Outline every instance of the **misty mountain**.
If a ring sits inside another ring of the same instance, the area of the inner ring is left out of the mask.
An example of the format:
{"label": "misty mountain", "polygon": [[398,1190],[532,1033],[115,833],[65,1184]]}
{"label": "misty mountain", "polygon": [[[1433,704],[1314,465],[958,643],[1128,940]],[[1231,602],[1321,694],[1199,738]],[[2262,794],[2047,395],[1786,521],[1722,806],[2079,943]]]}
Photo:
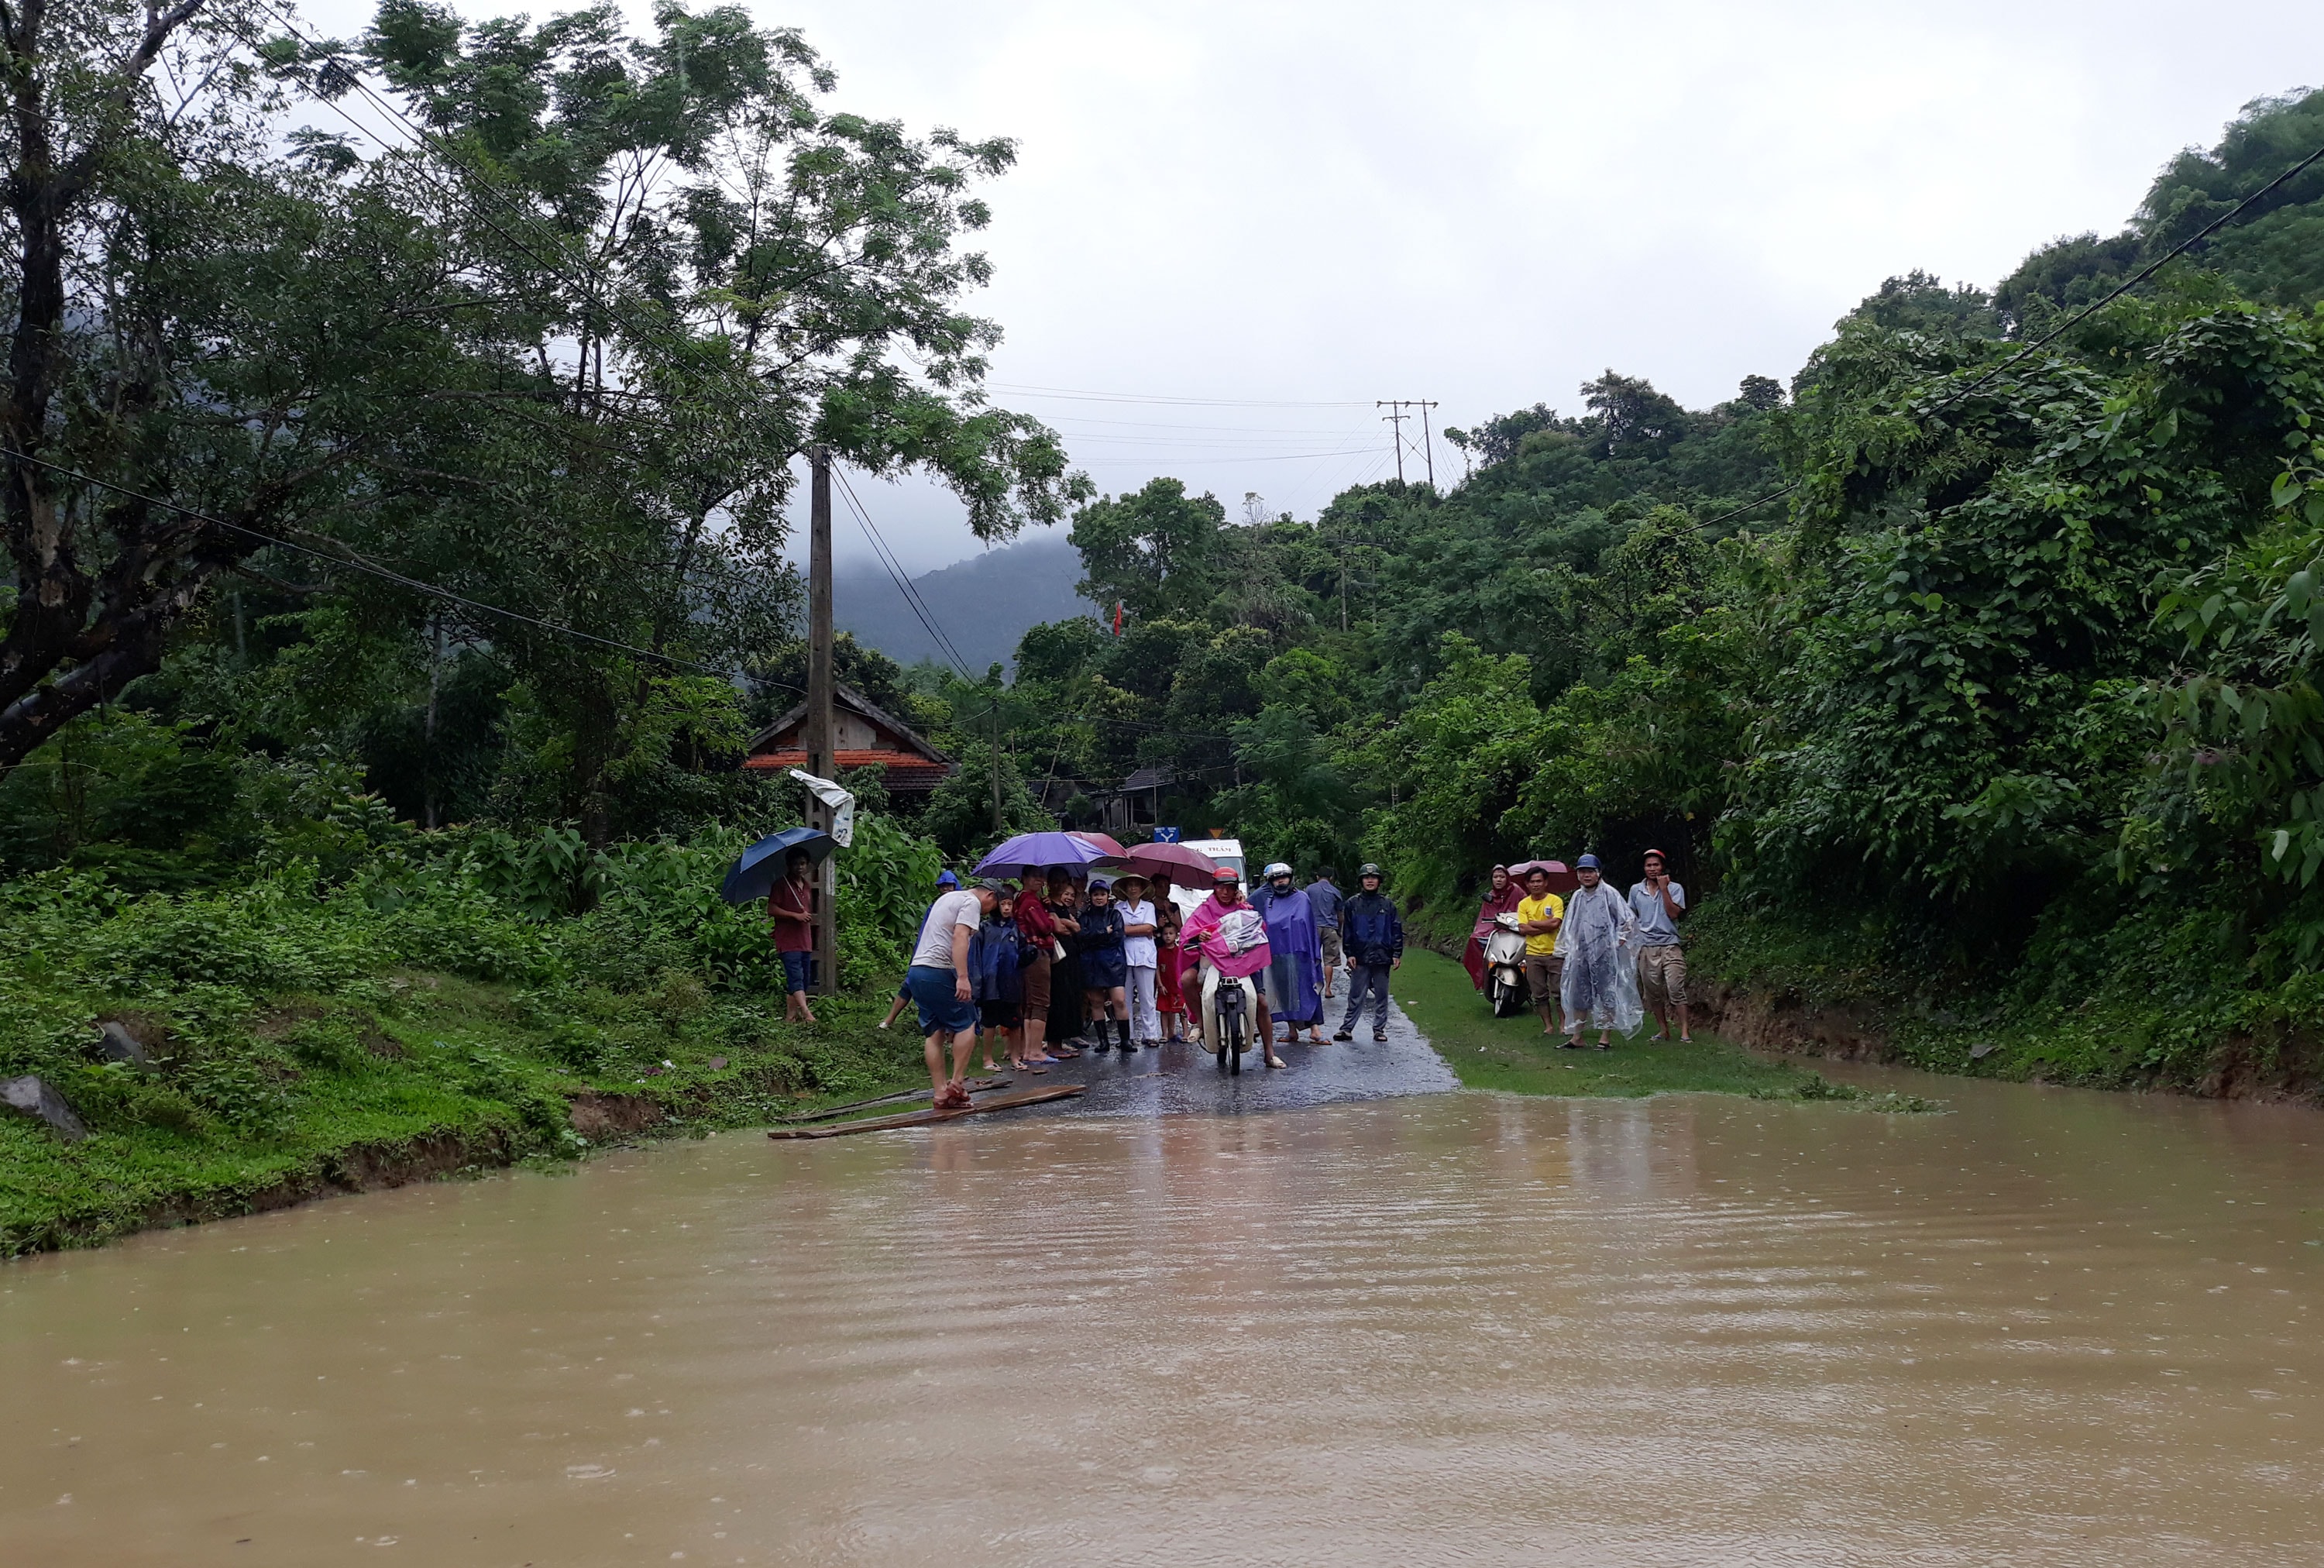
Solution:
{"label": "misty mountain", "polygon": [[[971,673],[980,677],[992,661],[1010,663],[1023,632],[1038,623],[1093,613],[1095,608],[1074,593],[1083,570],[1078,554],[1060,532],[1048,532],[915,576],[910,582]],[[835,625],[908,666],[926,658],[944,664],[946,655],[913,612],[890,576],[875,560],[836,567],[834,580]]]}

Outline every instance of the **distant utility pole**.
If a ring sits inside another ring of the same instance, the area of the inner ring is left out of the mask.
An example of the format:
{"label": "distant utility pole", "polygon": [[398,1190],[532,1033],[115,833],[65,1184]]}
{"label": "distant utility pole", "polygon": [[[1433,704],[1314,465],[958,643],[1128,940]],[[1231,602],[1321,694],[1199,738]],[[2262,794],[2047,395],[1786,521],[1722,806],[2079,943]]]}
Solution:
{"label": "distant utility pole", "polygon": [[1004,828],[1003,796],[1001,755],[1001,734],[1000,721],[1000,696],[997,687],[992,696],[990,780],[992,828],[997,834]]}
{"label": "distant utility pole", "polygon": [[[819,779],[835,779],[833,558],[830,456],[825,446],[811,447],[808,687],[805,734],[808,773]],[[838,991],[835,939],[835,856],[826,856],[816,867],[812,901],[812,937],[817,992],[827,994]],[[807,826],[828,834],[833,825],[833,810],[811,794],[807,805]]]}
{"label": "distant utility pole", "polygon": [[1410,445],[1402,429],[1403,420],[1416,417],[1404,411],[1408,409],[1419,409],[1418,418],[1423,427],[1423,442],[1411,449],[1423,457],[1430,486],[1434,488],[1433,442],[1427,411],[1440,405],[1435,401],[1425,400],[1376,400],[1375,407],[1384,407],[1392,410],[1381,420],[1392,423],[1398,483],[1405,480],[1404,459],[1406,449]]}

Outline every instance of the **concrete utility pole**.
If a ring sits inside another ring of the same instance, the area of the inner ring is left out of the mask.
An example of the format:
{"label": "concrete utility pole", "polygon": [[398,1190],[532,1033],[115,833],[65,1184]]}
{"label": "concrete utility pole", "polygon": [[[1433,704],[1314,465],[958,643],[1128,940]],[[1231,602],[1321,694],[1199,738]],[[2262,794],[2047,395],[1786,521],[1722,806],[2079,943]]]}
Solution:
{"label": "concrete utility pole", "polygon": [[[818,779],[835,779],[833,567],[830,457],[827,448],[818,444],[810,449],[811,482],[808,615],[808,690],[805,730],[807,771]],[[825,995],[837,991],[835,929],[835,856],[824,859],[816,867],[814,882],[812,930],[816,991]],[[807,825],[828,834],[834,822],[832,809],[811,796],[807,807]]]}

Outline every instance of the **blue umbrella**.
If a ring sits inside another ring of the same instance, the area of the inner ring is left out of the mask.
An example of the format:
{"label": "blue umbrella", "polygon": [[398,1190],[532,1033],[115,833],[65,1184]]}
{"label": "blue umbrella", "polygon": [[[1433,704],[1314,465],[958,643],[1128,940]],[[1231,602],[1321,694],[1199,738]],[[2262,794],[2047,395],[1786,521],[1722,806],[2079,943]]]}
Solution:
{"label": "blue umbrella", "polygon": [[1019,835],[1005,841],[982,859],[975,868],[976,873],[1012,872],[1024,866],[1082,865],[1111,858],[1107,850],[1069,832],[1050,831]]}
{"label": "blue umbrella", "polygon": [[764,837],[746,849],[727,872],[722,885],[722,895],[728,903],[744,905],[762,900],[770,895],[773,883],[784,874],[788,852],[794,848],[805,850],[813,862],[830,857],[836,846],[829,833],[803,826],[780,831]]}

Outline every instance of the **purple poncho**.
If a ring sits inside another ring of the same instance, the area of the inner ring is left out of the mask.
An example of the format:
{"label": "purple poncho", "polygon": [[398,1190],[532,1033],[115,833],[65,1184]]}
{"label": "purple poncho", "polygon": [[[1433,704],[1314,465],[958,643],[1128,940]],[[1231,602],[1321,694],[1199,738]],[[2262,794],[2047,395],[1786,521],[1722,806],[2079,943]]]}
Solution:
{"label": "purple poncho", "polygon": [[1262,905],[1271,957],[1264,977],[1268,1004],[1275,1019],[1303,1025],[1320,1021],[1322,1015],[1320,980],[1322,969],[1321,942],[1311,903],[1296,888],[1278,897],[1269,888]]}

